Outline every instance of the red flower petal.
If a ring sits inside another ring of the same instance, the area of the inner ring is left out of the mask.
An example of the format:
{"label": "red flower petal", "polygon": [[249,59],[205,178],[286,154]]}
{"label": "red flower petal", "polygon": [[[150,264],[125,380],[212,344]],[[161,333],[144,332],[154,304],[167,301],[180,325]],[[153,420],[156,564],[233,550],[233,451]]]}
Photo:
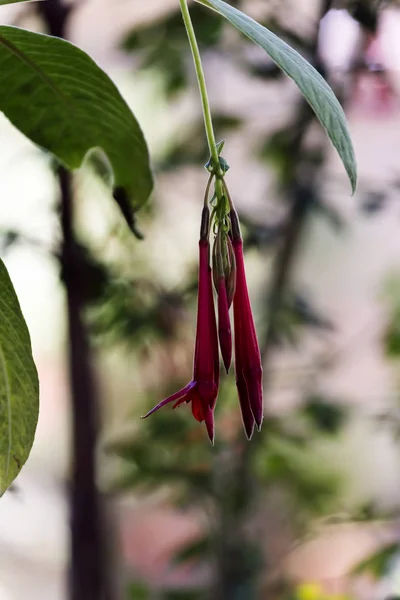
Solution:
{"label": "red flower petal", "polygon": [[214,326],[216,335],[215,315],[213,302],[210,304],[210,292],[212,297],[212,288],[209,270],[209,245],[208,241],[200,240],[199,245],[199,278],[198,301],[197,321],[195,355],[194,366],[194,380],[213,380],[215,367],[214,362]]}
{"label": "red flower petal", "polygon": [[250,407],[249,398],[246,384],[244,378],[240,377],[236,382],[241,410],[243,424],[248,440],[252,438],[255,422],[253,414]]}
{"label": "red flower petal", "polygon": [[263,418],[262,375],[261,357],[255,329],[251,306],[248,292],[243,255],[243,243],[241,239],[234,239],[233,244],[237,268],[236,289],[234,300],[235,338],[236,370],[239,396],[244,396],[243,380],[245,381],[248,401],[256,424],[260,429]]}
{"label": "red flower petal", "polygon": [[[196,381],[191,381],[182,389],[163,400],[152,409],[145,415],[141,417],[143,419],[148,417],[161,408],[167,404],[176,400],[180,403],[186,401],[185,396],[190,393],[190,392],[196,385]],[[178,405],[178,402],[174,407]]]}
{"label": "red flower petal", "polygon": [[208,409],[205,416],[205,422],[208,435],[209,438],[212,445],[214,445],[215,434],[214,425],[214,412],[212,409]]}
{"label": "red flower petal", "polygon": [[168,403],[175,401],[174,408],[185,402],[191,402],[193,415],[199,421],[205,421],[209,437],[213,442],[214,430],[214,420],[213,413],[218,394],[219,376],[219,365],[218,342],[212,286],[211,270],[209,264],[209,242],[204,237],[207,228],[204,219],[204,211],[203,209],[202,230],[202,238],[199,243],[199,280],[196,338],[194,358],[193,379],[189,384],[174,394],[165,399],[148,412],[143,418],[146,418]]}

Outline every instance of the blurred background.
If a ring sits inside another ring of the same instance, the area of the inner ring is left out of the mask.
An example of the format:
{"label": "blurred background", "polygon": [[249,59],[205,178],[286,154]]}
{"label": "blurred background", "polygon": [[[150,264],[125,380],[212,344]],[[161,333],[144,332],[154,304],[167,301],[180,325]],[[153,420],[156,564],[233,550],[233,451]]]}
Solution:
{"label": "blurred background", "polygon": [[[226,140],[224,155],[231,167],[226,178],[242,220],[250,291],[264,363],[265,419],[262,432],[247,443],[242,427],[233,373],[223,376],[216,415],[217,437],[214,449],[189,409],[164,409],[145,422],[139,416],[191,379],[196,309],[197,243],[208,156],[196,83],[177,0],[50,0],[57,12],[34,3],[0,8],[0,22],[63,35],[89,53],[112,77],[140,122],[149,144],[157,181],[152,199],[136,218],[143,241],[130,232],[113,200],[101,164],[93,155],[73,177],[57,173],[51,158],[24,138],[4,117],[0,117],[0,253],[11,273],[30,331],[41,384],[40,420],[32,455],[12,488],[0,501],[0,600],[72,599],[187,600],[208,598],[228,600],[396,600],[400,593],[400,6],[375,0],[230,0],[297,48],[329,81],[346,109],[359,167],[359,188],[353,197],[340,161],[297,89],[262,52],[211,11],[192,3],[192,16],[202,51],[218,139]],[[73,209],[73,232],[65,226],[65,195]],[[66,271],[65,253],[73,244],[75,265]],[[79,587],[79,572],[87,581],[93,595]]]}

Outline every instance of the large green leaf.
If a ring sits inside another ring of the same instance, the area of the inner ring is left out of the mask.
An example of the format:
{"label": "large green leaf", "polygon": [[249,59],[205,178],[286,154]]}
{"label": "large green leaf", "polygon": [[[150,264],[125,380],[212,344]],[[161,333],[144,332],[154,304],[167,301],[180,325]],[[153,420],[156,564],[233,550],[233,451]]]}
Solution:
{"label": "large green leaf", "polygon": [[267,52],[272,59],[286,74],[294,80],[309,103],[323,126],[342,160],[351,182],[353,193],[356,187],[357,179],[357,168],[354,151],[348,129],[345,115],[341,106],[332,90],[321,75],[297,52],[273,33],[240,11],[221,0],[196,0],[200,3],[213,9],[228,20],[234,26]]}
{"label": "large green leaf", "polygon": [[89,150],[93,148],[102,149],[107,156],[114,173],[115,196],[120,205],[128,200],[130,209],[135,211],[146,201],[152,189],[152,177],[146,143],[139,125],[128,106],[111,80],[88,55],[70,43],[61,39],[8,26],[0,26],[0,108],[16,127],[34,142],[52,153],[69,169],[78,168]]}
{"label": "large green leaf", "polygon": [[18,300],[4,263],[0,260],[0,494],[3,494],[18,474],[28,457],[33,443],[38,418],[39,402],[39,384],[35,365],[32,356],[30,337]]}

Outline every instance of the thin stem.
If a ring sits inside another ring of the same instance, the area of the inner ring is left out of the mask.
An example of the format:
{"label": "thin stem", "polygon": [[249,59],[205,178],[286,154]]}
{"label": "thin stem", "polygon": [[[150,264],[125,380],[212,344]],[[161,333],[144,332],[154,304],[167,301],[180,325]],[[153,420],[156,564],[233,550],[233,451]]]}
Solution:
{"label": "thin stem", "polygon": [[201,98],[207,139],[214,170],[218,180],[223,178],[223,173],[220,165],[213,126],[211,113],[206,84],[201,58],[199,49],[195,33],[187,4],[187,0],[179,0],[183,19],[188,37],[193,57]]}
{"label": "thin stem", "polygon": [[204,207],[208,207],[209,198],[209,194],[212,182],[214,178],[214,174],[212,173],[209,178],[206,189],[204,199]]}

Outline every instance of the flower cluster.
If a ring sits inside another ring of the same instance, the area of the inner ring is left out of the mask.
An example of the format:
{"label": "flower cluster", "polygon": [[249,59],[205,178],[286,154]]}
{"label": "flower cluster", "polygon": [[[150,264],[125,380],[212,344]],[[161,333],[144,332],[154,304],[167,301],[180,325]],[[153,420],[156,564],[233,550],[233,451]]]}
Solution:
{"label": "flower cluster", "polygon": [[[207,201],[203,209],[199,245],[199,266],[197,324],[194,358],[193,379],[187,385],[158,404],[143,417],[146,418],[165,405],[173,402],[175,408],[183,403],[191,403],[193,415],[200,422],[204,421],[210,441],[214,442],[214,410],[218,394],[220,370],[219,363],[219,347],[227,374],[229,372],[232,355],[232,336],[229,311],[233,303],[234,322],[235,374],[244,428],[249,440],[252,436],[255,425],[260,429],[263,420],[262,375],[261,359],[247,286],[243,253],[243,244],[237,214],[231,205],[228,214],[224,214],[222,218],[218,218],[218,211],[214,207],[215,235],[212,256],[210,250],[210,212]],[[213,281],[217,296],[218,318],[218,328],[216,322],[213,292]]]}

